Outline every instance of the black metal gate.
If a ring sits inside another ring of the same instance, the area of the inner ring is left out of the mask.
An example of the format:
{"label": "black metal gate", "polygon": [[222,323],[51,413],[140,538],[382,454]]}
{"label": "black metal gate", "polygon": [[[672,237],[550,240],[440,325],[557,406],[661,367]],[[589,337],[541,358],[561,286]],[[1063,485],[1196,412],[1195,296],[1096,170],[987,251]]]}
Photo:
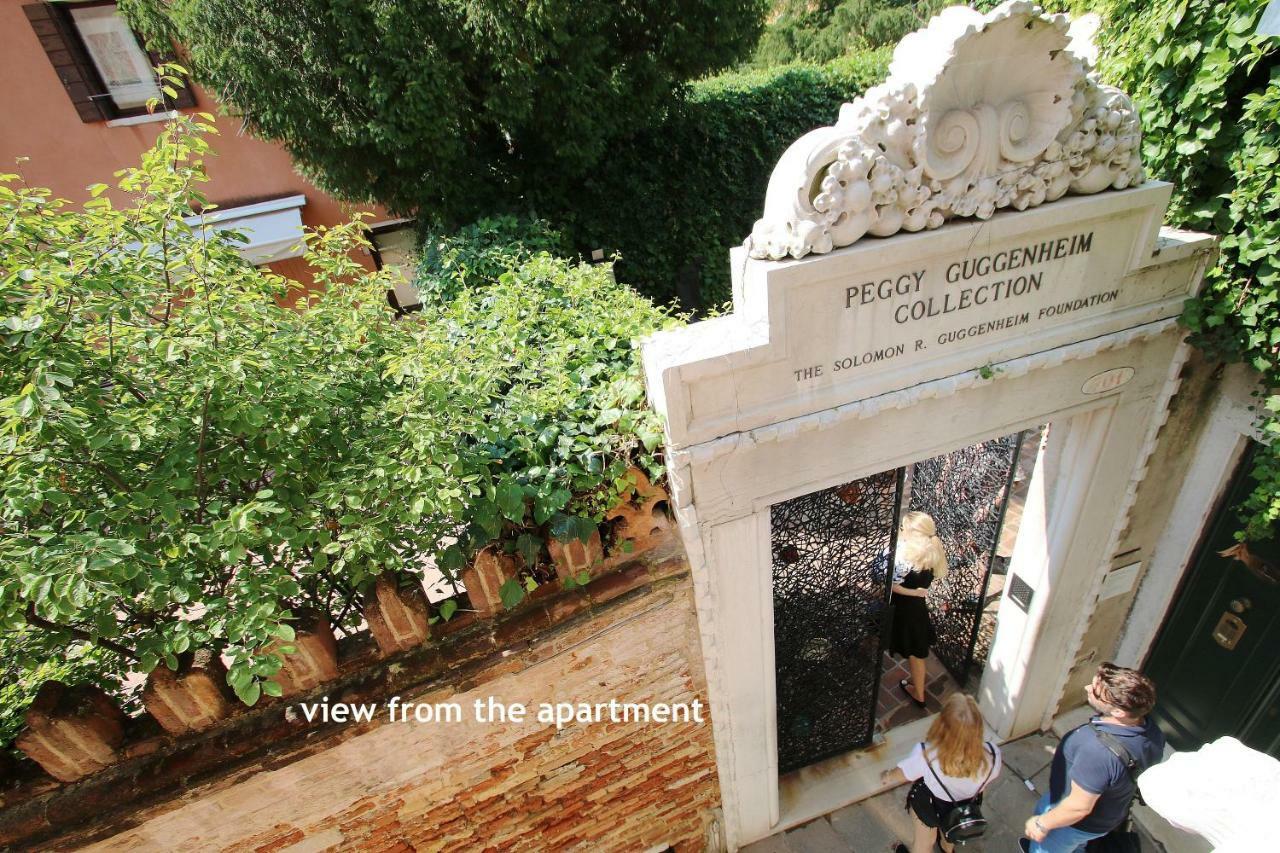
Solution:
{"label": "black metal gate", "polygon": [[971,673],[985,598],[1025,431],[984,442],[914,464],[912,468],[910,508],[932,515],[949,560],[949,572],[942,581],[931,585],[928,604],[937,638],[932,651],[963,687]]}
{"label": "black metal gate", "polygon": [[[875,730],[877,701],[887,631],[892,562],[902,505],[906,469],[896,469],[772,505],[771,525],[778,753],[782,773],[870,744]],[[936,652],[962,683],[971,662],[981,605],[1018,455],[1021,434],[983,443],[916,464],[912,469],[913,489],[909,507],[933,514],[950,559],[950,574],[929,603],[939,637]]]}
{"label": "black metal gate", "polygon": [[892,552],[896,538],[903,472],[901,468],[776,504],[771,511],[778,752],[781,773],[870,743],[873,732],[890,578],[885,557]]}

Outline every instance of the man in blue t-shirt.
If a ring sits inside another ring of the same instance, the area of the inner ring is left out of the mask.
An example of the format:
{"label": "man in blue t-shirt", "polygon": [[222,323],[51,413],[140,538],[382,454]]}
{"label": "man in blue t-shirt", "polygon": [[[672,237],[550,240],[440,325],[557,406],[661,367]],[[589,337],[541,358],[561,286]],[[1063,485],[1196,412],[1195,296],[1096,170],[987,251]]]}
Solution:
{"label": "man in blue t-shirt", "polygon": [[1071,731],[1058,746],[1052,763],[1049,790],[1038,802],[1035,815],[1027,821],[1021,847],[1030,853],[1077,853],[1091,840],[1103,836],[1123,824],[1136,788],[1125,762],[1103,742],[1098,730],[1106,733],[1137,762],[1133,776],[1162,759],[1165,737],[1147,716],[1155,704],[1155,685],[1139,672],[1103,662],[1085,692],[1089,704],[1097,713],[1090,723]]}

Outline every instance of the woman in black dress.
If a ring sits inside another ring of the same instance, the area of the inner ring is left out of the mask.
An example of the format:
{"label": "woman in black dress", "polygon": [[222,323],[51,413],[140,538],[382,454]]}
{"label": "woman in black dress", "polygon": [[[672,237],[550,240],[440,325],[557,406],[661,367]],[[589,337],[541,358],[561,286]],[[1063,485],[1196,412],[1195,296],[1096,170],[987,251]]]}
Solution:
{"label": "woman in black dress", "polygon": [[892,590],[893,618],[890,641],[890,652],[908,659],[911,678],[900,682],[900,688],[921,708],[925,707],[926,660],[936,636],[929,616],[926,599],[929,586],[947,574],[947,558],[932,517],[923,512],[911,511],[902,520],[896,547]]}

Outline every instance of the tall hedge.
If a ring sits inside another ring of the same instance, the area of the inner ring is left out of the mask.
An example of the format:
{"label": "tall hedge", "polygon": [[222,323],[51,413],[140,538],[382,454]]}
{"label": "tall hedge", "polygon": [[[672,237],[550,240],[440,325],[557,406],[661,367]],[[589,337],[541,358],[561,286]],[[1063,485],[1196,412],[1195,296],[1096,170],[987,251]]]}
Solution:
{"label": "tall hedge", "polygon": [[120,8],[162,48],[170,38],[182,44],[196,77],[216,91],[222,103],[240,113],[250,131],[285,145],[296,164],[324,190],[351,200],[377,200],[393,210],[448,227],[523,205],[543,185],[577,183],[631,133],[651,125],[688,81],[730,67],[750,53],[764,21],[763,0],[639,0],[622,3],[611,0],[395,0],[121,0]]}
{"label": "tall hedge", "polygon": [[840,106],[884,78],[890,52],[882,50],[820,66],[790,66],[722,75],[695,84],[686,100],[673,108],[660,123],[616,149],[582,185],[541,197],[536,212],[554,222],[581,249],[600,248],[622,254],[616,269],[618,277],[653,298],[668,302],[675,296],[680,278],[696,279],[704,306],[729,298],[729,249],[743,241],[762,211],[769,176],[780,155],[795,139],[813,128],[835,122]]}
{"label": "tall hedge", "polygon": [[1280,38],[1255,35],[1265,3],[1249,0],[1114,0],[1104,5],[1102,76],[1132,94],[1143,119],[1145,164],[1153,177],[1172,181],[1175,191],[1167,222],[1222,236],[1220,262],[1207,278],[1201,297],[1189,302],[1184,318],[1195,344],[1217,359],[1247,362],[1261,374],[1258,396],[1261,432],[1272,446],[1255,456],[1256,487],[1245,505],[1246,527],[1239,533],[1242,539],[1270,539],[1280,518],[1280,397],[1274,390],[1280,387]]}

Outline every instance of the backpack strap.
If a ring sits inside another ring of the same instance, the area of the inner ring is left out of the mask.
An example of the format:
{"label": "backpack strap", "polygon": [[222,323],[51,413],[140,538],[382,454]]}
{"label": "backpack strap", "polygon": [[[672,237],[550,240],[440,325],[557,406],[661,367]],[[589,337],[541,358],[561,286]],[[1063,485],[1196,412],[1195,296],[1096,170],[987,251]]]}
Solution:
{"label": "backpack strap", "polygon": [[1083,729],[1089,729],[1093,728],[1093,723],[1091,721],[1079,725],[1069,731],[1061,737],[1061,742],[1065,744],[1066,740]]}
{"label": "backpack strap", "polygon": [[933,775],[935,779],[946,794],[949,801],[954,803],[955,799],[948,789],[942,781],[938,772],[934,769],[929,761],[926,743],[921,741],[922,756],[927,768]]}
{"label": "backpack strap", "polygon": [[1131,809],[1132,803],[1135,799],[1141,804],[1145,804],[1138,783],[1138,775],[1146,769],[1118,739],[1104,730],[1092,720],[1089,725],[1095,734],[1099,742],[1121,761],[1125,768],[1126,772],[1134,787],[1127,809]]}
{"label": "backpack strap", "polygon": [[1137,785],[1137,775],[1144,769],[1123,744],[1117,739],[1094,722],[1087,724],[1092,728],[1099,741],[1122,762],[1130,779]]}
{"label": "backpack strap", "polygon": [[[922,755],[927,767],[947,795],[948,800],[954,803],[967,801],[957,801],[942,781],[939,774],[929,762],[926,744],[921,741]],[[991,779],[995,765],[995,752],[993,747],[988,741],[985,745],[991,757],[991,761],[986,778],[969,800],[976,799],[983,791]]]}
{"label": "backpack strap", "polygon": [[974,796],[979,797],[991,779],[994,772],[996,757],[994,748],[990,742],[986,742],[985,745],[990,755],[991,761],[987,775],[983,782],[979,787]]}

